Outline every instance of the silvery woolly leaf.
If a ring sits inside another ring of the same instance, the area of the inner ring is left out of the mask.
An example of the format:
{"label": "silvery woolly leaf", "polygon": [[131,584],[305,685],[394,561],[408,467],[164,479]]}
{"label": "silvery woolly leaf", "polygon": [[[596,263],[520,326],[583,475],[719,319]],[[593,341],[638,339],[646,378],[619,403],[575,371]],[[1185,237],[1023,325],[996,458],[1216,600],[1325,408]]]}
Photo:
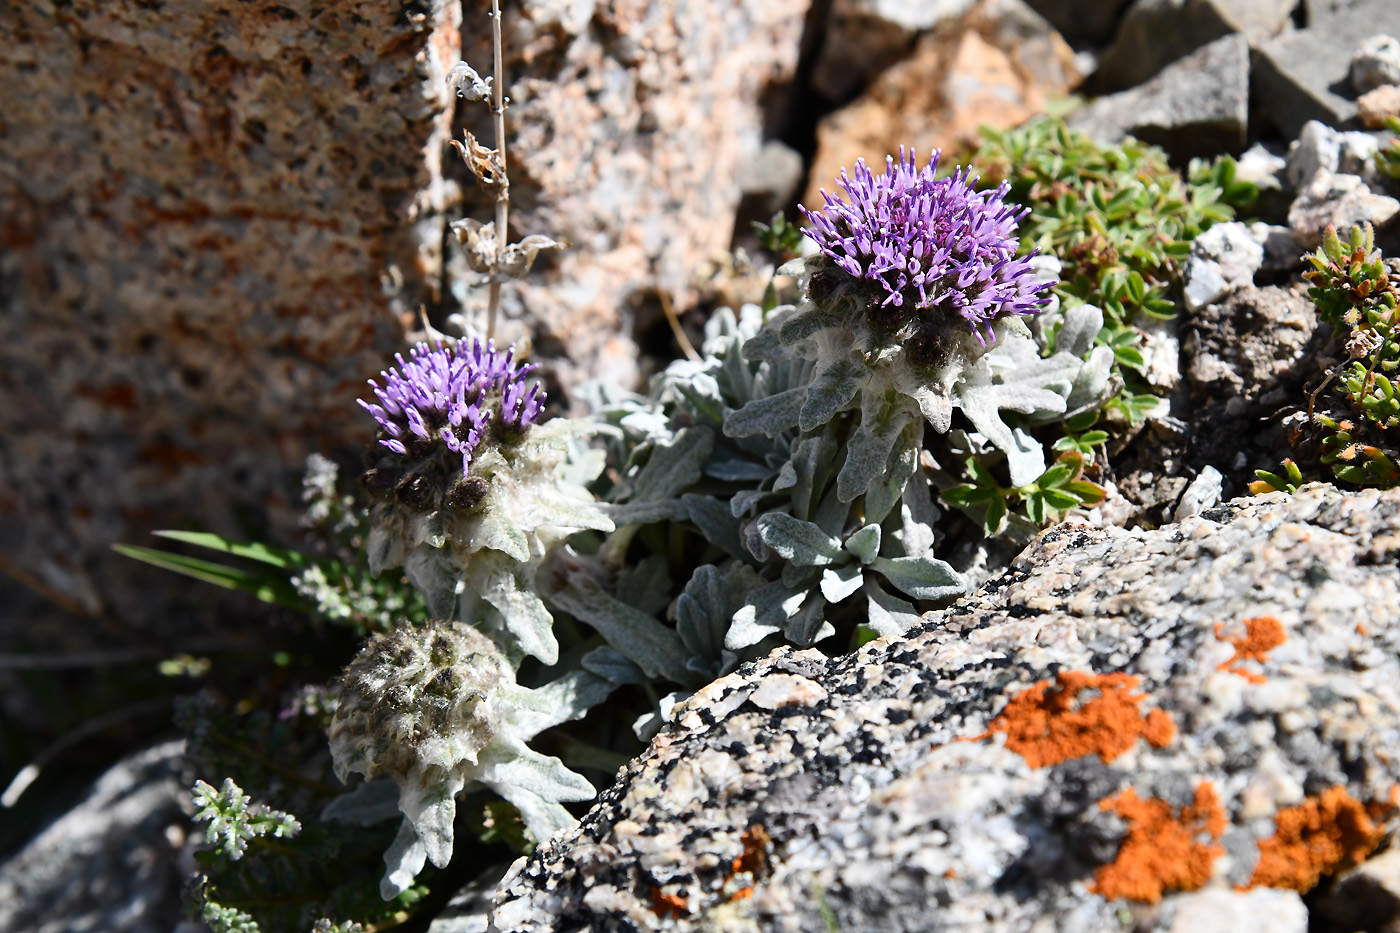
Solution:
{"label": "silvery woolly leaf", "polygon": [[510,723],[512,735],[523,741],[532,738],[545,730],[569,721],[580,719],[591,709],[606,699],[617,686],[609,680],[586,670],[575,670],[541,687],[533,689],[516,686],[499,687],[494,699],[498,705],[509,706],[504,718]]}
{"label": "silvery woolly leaf", "polygon": [[648,524],[667,521],[683,521],[689,516],[685,505],[674,499],[666,499],[658,500],[644,499],[620,504],[605,504],[601,507],[604,514],[618,527]]}
{"label": "silvery woolly leaf", "polygon": [[719,448],[714,451],[704,467],[704,475],[724,482],[759,482],[773,474],[771,468],[765,464],[738,457],[726,448]]}
{"label": "silvery woolly leaf", "polygon": [[867,597],[868,623],[872,630],[882,637],[904,634],[921,621],[921,616],[912,604],[886,593],[874,579],[867,579],[863,587]]}
{"label": "silvery woolly leaf", "polygon": [[834,424],[828,424],[821,432],[801,438],[794,447],[791,461],[796,475],[796,482],[790,495],[794,516],[805,520],[810,518],[811,513],[817,506],[831,477],[839,469],[841,453]]}
{"label": "silvery woolly leaf", "polygon": [[1064,320],[1057,337],[1057,353],[1067,353],[1075,357],[1082,357],[1090,351],[1098,334],[1102,329],[1104,320],[1102,311],[1094,305],[1082,304],[1068,309],[1064,313]]}
{"label": "silvery woolly leaf", "polygon": [[938,524],[939,512],[932,499],[928,477],[919,469],[910,478],[901,501],[900,514],[900,540],[904,556],[919,556],[931,551],[935,542],[934,527]]}
{"label": "silvery woolly leaf", "polygon": [[823,567],[809,566],[788,562],[782,568],[780,579],[783,585],[794,592],[806,592],[817,586],[822,577]]}
{"label": "silvery woolly leaf", "polygon": [[806,256],[791,259],[781,265],[774,271],[773,275],[792,276],[800,276],[805,274],[815,267],[821,264],[822,260],[821,256]]}
{"label": "silvery woolly leaf", "polygon": [[482,750],[480,764],[473,775],[474,779],[497,790],[510,799],[500,788],[501,784],[522,788],[549,802],[560,802],[592,799],[597,790],[582,776],[569,770],[558,758],[541,754],[529,748],[517,739],[498,736]]}
{"label": "silvery woolly leaf", "polygon": [[386,568],[401,566],[404,554],[401,529],[394,528],[385,523],[372,523],[366,542],[366,550],[368,565],[371,575],[376,577]]}
{"label": "silvery woolly leaf", "polygon": [[1024,486],[1034,481],[1044,470],[1044,454],[1038,441],[1019,429],[1015,431],[1002,419],[1000,412],[1004,409],[1030,414],[1043,412],[1061,414],[1065,411],[1065,399],[1051,390],[1016,384],[971,385],[963,384],[959,386],[958,402],[976,429],[1007,456],[1013,486]]}
{"label": "silvery woolly leaf", "polygon": [[765,583],[751,567],[735,563],[723,570],[713,565],[704,565],[696,569],[677,602],[676,619],[677,632],[693,656],[709,663],[721,660],[725,645],[725,638],[734,615],[747,601],[749,596]]}
{"label": "silvery woolly leaf", "polygon": [[798,425],[807,390],[802,386],[750,401],[740,408],[726,415],[723,430],[728,437],[746,437],[760,434],[773,437]]}
{"label": "silvery woolly leaf", "polygon": [[582,657],[580,664],[582,668],[617,685],[636,684],[645,683],[648,679],[643,671],[619,652],[607,646],[603,646],[590,651]]}
{"label": "silvery woolly leaf", "polygon": [[780,326],[797,311],[791,305],[781,309],[777,309],[771,314],[767,323],[753,336],[744,342],[741,349],[742,359],[749,361],[768,361],[772,362],[789,358],[792,354],[790,349],[784,346],[780,337]]}
{"label": "silvery woolly leaf", "polygon": [[484,512],[471,523],[474,527],[469,537],[472,549],[477,551],[487,549],[498,551],[518,561],[528,561],[531,555],[527,533],[512,516],[510,508],[514,502],[494,494],[496,484],[492,484],[494,490],[487,493]]}
{"label": "silvery woolly leaf", "polygon": [[936,600],[962,593],[967,587],[959,574],[946,562],[930,557],[877,558],[871,565],[872,569],[882,574],[898,590],[917,600]]}
{"label": "silvery woolly leaf", "polygon": [[701,478],[704,464],[714,447],[714,435],[709,429],[702,427],[684,428],[670,443],[657,442],[649,459],[634,481],[632,501],[670,499],[679,495]]}
{"label": "silvery woolly leaf", "polygon": [[865,499],[865,514],[867,523],[877,523],[883,521],[903,493],[909,480],[919,469],[919,459],[924,428],[923,419],[912,417],[894,446],[884,475],[873,479],[867,488]]}
{"label": "silvery woolly leaf", "polygon": [[412,822],[405,817],[395,838],[383,858],[386,865],[386,873],[380,882],[380,895],[383,900],[392,900],[411,886],[415,877],[423,870],[427,860],[427,850],[414,828]]}
{"label": "silvery woolly leaf", "polygon": [[1081,367],[1075,377],[1069,394],[1066,400],[1067,409],[1065,417],[1070,417],[1096,407],[1103,402],[1108,394],[1114,360],[1113,350],[1108,347],[1096,347]]}
{"label": "silvery woolly leaf", "polygon": [[843,544],[844,549],[856,557],[860,563],[867,564],[874,560],[879,552],[881,541],[881,528],[879,524],[867,524],[849,536]]}
{"label": "silvery woolly leaf", "polygon": [[[861,566],[853,562],[834,568],[828,567],[823,570],[820,586],[822,594],[829,603],[839,603],[860,589],[863,581],[863,574]],[[878,529],[879,526],[870,526]]]}
{"label": "silvery woolly leaf", "polygon": [[398,803],[399,791],[392,778],[384,777],[358,784],[348,792],[335,797],[320,813],[322,820],[343,822],[362,827],[367,827],[400,815]]}
{"label": "silvery woolly leaf", "polygon": [[456,808],[455,795],[465,785],[465,778],[460,769],[453,769],[439,776],[436,780],[426,781],[415,773],[400,788],[399,806],[408,820],[412,821],[414,829],[425,848],[428,860],[436,867],[443,868],[450,862],[453,849]]}
{"label": "silvery woolly leaf", "polygon": [[794,487],[797,482],[797,476],[796,469],[791,460],[783,463],[771,487],[773,492],[779,492]]}
{"label": "silvery woolly leaf", "polygon": [[730,507],[716,497],[693,494],[686,494],[680,498],[687,510],[689,519],[698,527],[706,540],[733,556],[752,563],[753,558],[743,546],[740,536],[740,522],[730,511]]}
{"label": "silvery woolly leaf", "polygon": [[537,658],[547,666],[558,662],[559,645],[553,633],[553,618],[541,599],[521,576],[522,567],[498,552],[480,552],[473,557],[469,571],[474,591],[494,607],[501,615],[504,626],[524,652]]}
{"label": "silvery woolly leaf", "polygon": [[566,584],[547,595],[552,603],[594,628],[608,644],[638,665],[648,676],[683,683],[689,679],[684,666],[685,650],[676,632],[651,617],[605,593],[596,582],[581,574],[572,574]]}
{"label": "silvery woolly leaf", "polygon": [[649,615],[656,615],[666,608],[670,601],[671,585],[668,558],[661,554],[650,554],[633,566],[626,567],[618,573],[616,590],[621,600]]}
{"label": "silvery woolly leaf", "polygon": [[419,545],[410,552],[404,562],[404,572],[409,581],[423,594],[429,613],[435,618],[446,618],[455,614],[457,598],[457,586],[461,571],[449,548],[437,548],[426,545]]}
{"label": "silvery woolly leaf", "polygon": [[824,620],[826,601],[819,592],[811,592],[802,606],[788,621],[785,627],[785,633],[789,641],[800,647],[809,647],[817,642],[834,634],[835,630],[832,624]]}
{"label": "silvery woolly leaf", "polygon": [[730,500],[729,508],[733,517],[737,518],[749,512],[765,499],[776,495],[769,490],[759,489],[757,490],[744,490],[734,493]]}
{"label": "silvery woolly leaf", "polygon": [[858,352],[852,352],[843,358],[819,362],[808,389],[807,395],[799,416],[799,428],[805,432],[812,431],[830,421],[849,404],[859,391],[870,379],[869,370]]}
{"label": "silvery woolly leaf", "polygon": [[847,446],[845,462],[837,478],[838,495],[843,502],[849,502],[866,493],[871,484],[885,471],[893,448],[904,429],[915,416],[906,403],[904,396],[891,389],[881,393],[863,392],[861,421]]}
{"label": "silvery woolly leaf", "polygon": [[739,651],[757,644],[765,638],[782,630],[788,619],[800,606],[807,594],[801,592],[794,592],[779,581],[764,585],[752,593],[745,605],[736,612],[725,638],[725,649]]}
{"label": "silvery woolly leaf", "polygon": [[774,511],[766,513],[758,518],[757,523],[760,535],[769,548],[785,559],[799,565],[812,566],[822,566],[832,563],[841,553],[841,541],[822,531],[817,525],[797,519],[787,513]]}
{"label": "silvery woolly leaf", "polygon": [[798,307],[794,314],[784,320],[779,328],[779,337],[783,345],[790,347],[801,342],[830,327],[838,326],[841,322],[841,317],[810,303],[806,303]]}

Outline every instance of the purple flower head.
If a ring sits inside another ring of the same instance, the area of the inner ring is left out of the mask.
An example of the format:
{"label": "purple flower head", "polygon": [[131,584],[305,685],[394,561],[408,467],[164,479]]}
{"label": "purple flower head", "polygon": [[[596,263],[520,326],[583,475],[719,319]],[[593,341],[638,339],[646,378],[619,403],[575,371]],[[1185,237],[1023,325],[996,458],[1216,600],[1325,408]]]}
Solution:
{"label": "purple flower head", "polygon": [[413,348],[407,361],[396,353],[397,366],[381,373],[382,386],[372,378],[369,382],[378,403],[357,400],[377,421],[384,434],[378,442],[397,455],[419,459],[443,448],[461,456],[463,474],[469,470],[473,453],[488,434],[493,414],[499,413],[501,427],[509,432],[522,433],[542,415],[545,394],[528,378],[538,367],[534,365],[517,366],[513,360],[513,348],[500,352],[491,344],[473,340],[469,346],[464,340],[455,346],[420,344]]}
{"label": "purple flower head", "polygon": [[822,252],[849,276],[871,287],[865,302],[867,320],[882,332],[905,332],[936,343],[953,319],[966,323],[984,347],[994,341],[992,322],[1005,315],[1036,315],[1049,300],[1027,257],[1017,258],[1017,222],[1027,211],[1005,203],[1006,184],[992,191],[975,191],[964,167],[945,179],[935,177],[940,151],[935,151],[925,169],[917,169],[914,151],[901,148],[899,160],[888,156],[886,172],[876,177],[861,159],[856,162],[853,179],[843,168],[840,181],[847,195],[846,201],[822,191],[826,204],[820,213],[799,207],[812,225],[811,234]]}

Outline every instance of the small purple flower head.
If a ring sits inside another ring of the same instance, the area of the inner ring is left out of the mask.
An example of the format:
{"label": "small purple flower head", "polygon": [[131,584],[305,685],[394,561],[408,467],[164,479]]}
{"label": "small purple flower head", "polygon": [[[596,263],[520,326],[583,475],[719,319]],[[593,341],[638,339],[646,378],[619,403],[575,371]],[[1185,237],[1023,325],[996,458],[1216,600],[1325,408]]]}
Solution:
{"label": "small purple flower head", "polygon": [[[992,324],[1004,315],[1036,315],[1049,300],[1027,257],[1017,258],[1017,222],[1027,211],[1004,203],[1007,185],[991,191],[975,191],[964,167],[945,179],[935,177],[940,151],[935,151],[923,171],[916,168],[915,153],[901,147],[899,160],[888,156],[886,171],[878,177],[859,159],[852,179],[843,168],[840,181],[848,200],[837,199],[822,189],[826,204],[820,213],[799,207],[812,225],[811,234],[822,252],[841,270],[860,283],[866,320],[877,332],[902,338],[913,355],[933,361],[953,339],[952,322],[969,327],[983,347],[995,341]],[[840,274],[833,271],[814,274],[813,298],[838,286],[817,277]]]}
{"label": "small purple flower head", "polygon": [[455,346],[419,344],[411,351],[408,361],[396,353],[397,366],[381,373],[382,386],[374,380],[368,380],[378,403],[358,400],[382,428],[379,443],[397,455],[419,462],[446,451],[459,456],[463,475],[469,471],[473,453],[492,432],[493,417],[503,433],[520,435],[541,416],[545,396],[538,384],[528,379],[538,366],[514,364],[512,347],[503,353],[474,339],[469,346],[464,340]]}

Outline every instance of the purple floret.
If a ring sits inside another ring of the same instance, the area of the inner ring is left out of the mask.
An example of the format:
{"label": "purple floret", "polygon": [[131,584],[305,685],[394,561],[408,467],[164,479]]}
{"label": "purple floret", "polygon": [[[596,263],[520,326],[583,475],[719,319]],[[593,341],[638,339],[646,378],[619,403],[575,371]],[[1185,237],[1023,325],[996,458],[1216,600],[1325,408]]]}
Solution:
{"label": "purple floret", "polygon": [[853,179],[843,168],[840,181],[849,200],[835,198],[822,189],[826,204],[820,213],[799,207],[812,225],[811,234],[822,252],[851,277],[879,285],[883,296],[870,302],[880,309],[913,311],[926,320],[928,311],[942,310],[961,317],[985,346],[995,339],[990,325],[1003,315],[1036,315],[1048,301],[1049,283],[1037,282],[1028,257],[1017,257],[1017,223],[1028,211],[1003,202],[1008,185],[989,191],[975,191],[964,168],[940,180],[935,174],[940,152],[936,150],[922,172],[916,167],[915,153],[901,147],[899,160],[888,156],[886,172],[876,177],[861,159],[856,162]]}
{"label": "purple floret", "polygon": [[469,346],[464,340],[455,346],[419,344],[411,350],[408,361],[396,353],[397,366],[381,373],[382,386],[374,380],[368,380],[379,403],[357,400],[377,421],[385,436],[378,442],[398,455],[418,457],[440,442],[462,457],[463,473],[469,469],[473,453],[486,435],[493,413],[499,411],[503,428],[521,434],[542,415],[545,393],[528,377],[538,368],[534,364],[518,366],[513,361],[513,348],[500,352],[491,344],[473,340]]}

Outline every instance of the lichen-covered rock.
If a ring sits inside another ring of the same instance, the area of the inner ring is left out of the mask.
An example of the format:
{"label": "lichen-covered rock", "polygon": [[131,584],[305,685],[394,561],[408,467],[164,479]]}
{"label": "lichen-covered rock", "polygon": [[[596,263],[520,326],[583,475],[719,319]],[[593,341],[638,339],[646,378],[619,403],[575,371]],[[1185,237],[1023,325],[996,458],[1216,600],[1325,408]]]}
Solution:
{"label": "lichen-covered rock", "polygon": [[[498,890],[492,923],[499,931],[624,930],[1026,930],[1187,929],[1203,908],[1202,891],[1306,892],[1375,852],[1396,822],[1400,765],[1390,753],[1400,737],[1400,492],[1348,494],[1329,486],[1307,486],[1296,495],[1239,500],[1153,532],[1063,525],[1044,533],[1002,577],[904,637],[883,639],[841,659],[785,649],[712,684],[678,707],[671,722],[580,823],[516,864]],[[1299,930],[1300,902],[1283,894],[1258,898],[1262,911]]]}

